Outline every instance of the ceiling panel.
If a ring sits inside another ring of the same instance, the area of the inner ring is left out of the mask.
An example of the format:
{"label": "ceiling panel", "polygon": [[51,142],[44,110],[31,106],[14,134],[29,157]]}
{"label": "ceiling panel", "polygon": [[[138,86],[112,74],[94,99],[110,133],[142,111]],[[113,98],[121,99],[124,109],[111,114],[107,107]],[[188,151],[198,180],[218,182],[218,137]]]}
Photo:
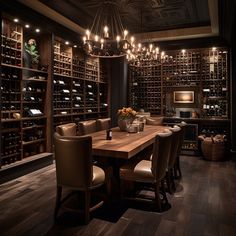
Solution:
{"label": "ceiling panel", "polygon": [[[183,28],[191,27],[204,26],[210,25],[210,21],[208,5],[208,0],[133,0],[113,0],[118,6],[122,20],[123,26],[128,29],[132,34],[137,33],[153,32],[158,31]],[[86,29],[91,27],[93,22],[93,18],[102,2],[101,0],[40,0],[40,2],[55,10],[72,21]]]}

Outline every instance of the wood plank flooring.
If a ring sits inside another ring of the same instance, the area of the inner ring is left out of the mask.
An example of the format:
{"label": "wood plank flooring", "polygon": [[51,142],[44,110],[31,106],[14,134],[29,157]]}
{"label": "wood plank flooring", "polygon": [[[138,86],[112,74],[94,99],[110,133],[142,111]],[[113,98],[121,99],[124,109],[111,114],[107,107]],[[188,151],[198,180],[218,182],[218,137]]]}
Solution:
{"label": "wood plank flooring", "polygon": [[178,183],[176,192],[173,196],[167,195],[172,206],[170,210],[162,213],[158,213],[129,207],[121,203],[103,207],[93,215],[89,225],[82,225],[79,217],[64,215],[61,221],[56,224],[53,220],[53,213],[55,201],[55,187],[56,181],[54,164],[1,185],[0,186],[0,234],[9,236],[20,235],[65,235],[100,236],[104,235],[125,236],[132,235],[147,236],[151,235],[172,236],[178,235],[193,236],[236,236],[236,163],[231,161],[221,162],[211,162],[203,160],[199,157],[181,156],[181,162],[183,177]]}

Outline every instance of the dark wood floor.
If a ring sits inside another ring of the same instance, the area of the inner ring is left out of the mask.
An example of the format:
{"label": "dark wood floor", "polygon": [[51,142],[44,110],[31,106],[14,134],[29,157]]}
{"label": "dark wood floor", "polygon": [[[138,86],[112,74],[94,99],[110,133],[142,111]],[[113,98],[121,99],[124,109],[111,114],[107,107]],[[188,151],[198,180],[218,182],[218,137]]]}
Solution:
{"label": "dark wood floor", "polygon": [[177,186],[177,192],[172,196],[168,195],[172,208],[164,213],[159,213],[133,208],[127,208],[123,205],[115,204],[105,207],[96,213],[88,225],[82,225],[76,217],[63,215],[63,220],[58,224],[54,224],[53,218],[53,214],[55,198],[55,166],[52,165],[4,184],[0,185],[0,234],[9,236],[18,235],[71,235],[69,236],[78,235],[94,236],[103,235],[140,235],[158,235],[165,236],[184,235],[188,236],[192,235],[201,236],[221,236],[236,235],[236,163],[230,161],[217,163],[205,161],[198,157],[182,156],[181,161],[183,173],[183,177]]}

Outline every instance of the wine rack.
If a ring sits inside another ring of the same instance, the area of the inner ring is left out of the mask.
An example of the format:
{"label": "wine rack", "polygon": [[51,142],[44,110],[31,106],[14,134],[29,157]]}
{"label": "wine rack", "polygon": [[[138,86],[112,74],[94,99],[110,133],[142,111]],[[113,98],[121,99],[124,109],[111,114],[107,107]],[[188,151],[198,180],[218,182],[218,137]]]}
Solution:
{"label": "wine rack", "polygon": [[202,60],[203,60],[202,67],[202,95],[203,99],[202,110],[202,115],[205,117],[221,117],[228,118],[228,103],[229,105],[228,96],[228,75],[227,70],[228,66],[227,59],[228,58],[227,51],[223,49],[217,50],[212,48],[212,50],[204,52]]}
{"label": "wine rack", "polygon": [[86,108],[85,112],[89,113],[98,112],[98,84],[95,82],[89,81],[85,81],[85,104]]}
{"label": "wine rack", "polygon": [[63,44],[56,42],[54,44],[54,74],[58,74],[62,75],[71,76],[72,66],[72,48]]}
{"label": "wine rack", "polygon": [[1,98],[2,102],[1,111],[1,119],[4,120],[12,120],[16,114],[20,114],[21,110],[21,102],[20,104],[21,97],[20,86],[21,76],[21,72],[18,68],[14,68],[6,66],[2,66],[1,81]]}
{"label": "wine rack", "polygon": [[132,95],[129,97],[130,101],[132,107],[136,108],[138,107],[150,111],[151,113],[161,115],[162,113],[162,108],[161,106],[163,97],[162,96],[162,91],[161,68],[161,64],[152,64],[150,65],[136,66],[130,70],[130,75],[131,75],[133,79],[129,82],[130,86],[130,93],[128,94]]}
{"label": "wine rack", "polygon": [[[76,122],[81,119],[83,120],[95,118],[104,116],[108,116],[108,92],[107,75],[104,67],[97,58],[86,58],[80,50],[64,44],[62,39],[56,38],[54,45],[54,69],[53,88],[54,86],[53,95],[54,119],[54,126],[65,123],[72,122]],[[68,54],[70,58],[68,61],[70,72],[68,73],[64,73],[63,68],[57,66],[62,64],[57,64],[61,61],[59,56],[62,52],[62,50]]]}
{"label": "wine rack", "polygon": [[[200,112],[199,116],[204,118],[219,118],[224,119],[229,117],[229,113],[228,70],[228,54],[226,48],[202,48],[198,49],[176,50],[166,52],[166,55],[161,58],[161,60],[153,61],[144,61],[134,64],[130,64],[128,73],[129,79],[129,104],[137,110],[142,109],[150,112],[154,115],[162,115],[167,116],[174,115],[173,109],[181,107],[181,105],[174,104],[173,97],[173,91],[178,90],[192,90],[195,94],[195,103],[189,106],[198,109]],[[182,108],[188,106],[182,104]]]}
{"label": "wine rack", "polygon": [[73,70],[72,73],[73,77],[80,78],[80,79],[84,79],[85,71],[85,64],[84,60],[81,60],[81,58],[79,56],[75,55],[73,57],[73,68],[72,66]]}
{"label": "wine rack", "polygon": [[6,165],[12,163],[21,159],[21,140],[20,131],[21,125],[20,127],[20,122],[16,121],[14,122],[7,122],[2,124],[1,144],[1,164],[0,166]]}
{"label": "wine rack", "polygon": [[73,109],[72,113],[75,114],[83,114],[84,110],[84,81],[79,79],[73,79],[72,84],[72,111]]}
{"label": "wine rack", "polygon": [[54,86],[54,92],[53,96],[54,100],[53,101],[54,115],[66,115],[71,113],[71,79],[67,77],[56,75],[55,74],[53,82]]}
{"label": "wine rack", "polygon": [[22,35],[23,30],[21,26],[11,21],[6,19],[5,21],[4,19],[2,26],[1,45],[1,49],[2,63],[16,66],[21,67],[22,65],[22,41],[23,33]]}
{"label": "wine rack", "polygon": [[105,83],[100,83],[99,86],[99,105],[100,103],[99,111],[101,114],[101,116],[106,116],[106,115],[108,112],[108,106],[109,108],[107,100],[108,94],[108,85]]}
{"label": "wine rack", "polygon": [[[2,42],[1,49],[1,133],[1,150],[0,167],[9,166],[15,162],[20,165],[22,160],[27,158],[24,164],[28,160],[34,160],[45,157],[51,156],[50,133],[48,126],[50,126],[50,118],[48,115],[51,105],[47,100],[49,96],[48,91],[50,87],[48,80],[47,64],[50,59],[50,54],[42,56],[42,50],[44,54],[50,51],[44,49],[51,43],[47,33],[36,37],[35,33],[25,29],[19,24],[14,22],[11,17],[7,17],[2,20],[2,33],[1,38]],[[41,55],[40,62],[37,66],[40,70],[31,68],[25,50],[23,46],[23,42],[27,42],[29,38],[39,42],[38,47],[38,51]]]}
{"label": "wine rack", "polygon": [[28,117],[43,116],[45,113],[44,108],[45,104],[45,100],[47,77],[47,73],[45,72],[38,72],[32,71],[25,69],[23,69],[22,88],[22,98],[23,112],[22,116],[24,117]]}
{"label": "wine rack", "polygon": [[170,54],[162,65],[162,70],[163,86],[167,88],[170,87],[190,87],[199,86],[200,84],[200,69],[201,63],[200,58],[200,53],[196,51],[184,51],[180,52],[170,52]]}
{"label": "wine rack", "polygon": [[98,81],[98,72],[99,74],[98,67],[98,61],[92,60],[94,61],[90,60],[88,60],[86,61],[85,74],[85,79],[87,80]]}

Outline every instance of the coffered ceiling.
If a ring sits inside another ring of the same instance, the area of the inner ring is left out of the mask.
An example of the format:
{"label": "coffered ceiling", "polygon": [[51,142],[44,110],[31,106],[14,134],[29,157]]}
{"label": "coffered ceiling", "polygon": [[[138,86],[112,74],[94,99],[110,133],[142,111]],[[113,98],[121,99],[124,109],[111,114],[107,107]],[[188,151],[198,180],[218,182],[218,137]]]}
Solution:
{"label": "coffered ceiling", "polygon": [[[128,29],[131,34],[135,34],[135,37],[142,41],[157,41],[179,39],[214,36],[218,34],[218,0],[113,0],[118,6],[122,21],[124,27]],[[103,0],[33,0],[17,0],[49,17],[83,35],[84,30],[91,27],[95,15]]]}

